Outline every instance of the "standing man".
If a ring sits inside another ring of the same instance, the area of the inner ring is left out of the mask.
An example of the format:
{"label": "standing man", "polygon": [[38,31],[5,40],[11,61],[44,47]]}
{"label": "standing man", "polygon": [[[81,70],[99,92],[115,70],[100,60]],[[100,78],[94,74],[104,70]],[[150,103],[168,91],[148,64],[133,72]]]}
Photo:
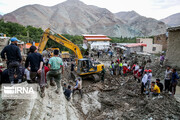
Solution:
{"label": "standing man", "polygon": [[152,74],[152,70],[150,68],[148,71],[148,76],[147,85],[147,89],[151,88],[151,84]]}
{"label": "standing man", "polygon": [[169,93],[170,89],[170,85],[171,81],[172,71],[170,70],[170,66],[168,66],[165,72],[165,78],[164,82],[165,88],[165,92],[167,90]]}
{"label": "standing man", "polygon": [[164,63],[165,58],[163,54],[161,54],[160,59],[160,65],[162,68],[163,65],[163,61]]}
{"label": "standing man", "polygon": [[[14,85],[14,79],[17,78],[18,78],[18,82],[19,84],[22,80],[22,78],[20,78],[21,74],[20,76],[20,72],[19,68],[21,60],[22,60],[20,50],[17,46],[17,42],[19,41],[16,37],[12,37],[14,38],[11,38],[11,44],[7,46],[3,49],[1,53],[1,57],[3,60],[4,62],[7,58],[7,64],[9,79],[12,85],[13,83]],[[5,56],[6,53],[6,58]],[[15,72],[16,70],[16,74]]]}
{"label": "standing man", "polygon": [[[40,86],[41,90],[41,97],[44,97],[45,96],[44,91],[44,89],[45,85],[44,85],[42,80],[41,82],[41,75],[43,64],[43,58],[41,54],[39,53],[37,53],[37,48],[35,46],[31,46],[30,49],[30,54],[27,56],[25,64],[25,68],[29,70],[30,72],[30,77],[32,81],[32,83],[35,82],[35,83],[38,82]],[[30,70],[29,68],[30,65]],[[45,83],[45,79],[44,82]]]}
{"label": "standing man", "polygon": [[177,80],[179,79],[178,72],[177,74],[176,69],[172,69],[172,78],[171,82],[172,86],[172,94],[174,97],[176,90],[176,86],[178,82]]}
{"label": "standing man", "polygon": [[102,74],[101,79],[103,83],[104,81],[104,76],[106,71],[105,70],[104,66],[102,66],[101,76]]}
{"label": "standing man", "polygon": [[[50,58],[48,66],[50,70],[47,74],[47,80],[51,80],[53,77],[56,83],[57,87],[56,93],[59,94],[60,88],[61,72],[63,75],[63,63],[62,59],[58,56],[59,54],[59,50],[54,50],[54,56],[51,58]],[[60,65],[61,67],[62,65],[62,71],[61,69]]]}
{"label": "standing man", "polygon": [[142,95],[145,90],[147,83],[148,75],[147,74],[148,70],[144,70],[144,75],[142,79],[141,92]]}

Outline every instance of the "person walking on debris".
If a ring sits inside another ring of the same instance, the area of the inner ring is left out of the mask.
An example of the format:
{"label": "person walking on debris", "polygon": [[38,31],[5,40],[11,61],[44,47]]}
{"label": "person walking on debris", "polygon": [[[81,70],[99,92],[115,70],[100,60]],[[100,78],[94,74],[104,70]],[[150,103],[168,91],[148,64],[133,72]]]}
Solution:
{"label": "person walking on debris", "polygon": [[150,69],[149,68],[148,73],[147,85],[147,89],[150,89],[151,88],[151,84],[152,74],[152,70]]}
{"label": "person walking on debris", "polygon": [[138,82],[139,84],[142,77],[142,67],[140,67],[137,73],[137,77],[136,77],[138,80]]}
{"label": "person walking on debris", "polygon": [[171,82],[172,90],[172,95],[174,96],[176,92],[176,88],[178,81],[177,80],[179,79],[178,72],[177,74],[176,69],[172,69],[172,78]]}
{"label": "person walking on debris", "polygon": [[71,99],[71,95],[72,91],[71,92],[71,87],[72,86],[68,85],[68,89],[67,87],[64,91],[65,98],[69,101]]}
{"label": "person walking on debris", "polygon": [[41,54],[37,53],[37,48],[35,46],[31,46],[30,48],[30,52],[32,52],[27,56],[25,64],[25,68],[29,70],[28,67],[29,69],[29,65],[31,69],[30,70],[30,74],[31,82],[29,83],[34,83],[38,82],[40,86],[41,90],[41,97],[44,97],[45,96],[44,91],[45,87],[44,89],[45,85],[45,78],[42,82],[42,76],[41,76],[43,69],[42,71],[43,63],[43,58]]}
{"label": "person walking on debris", "polygon": [[126,76],[127,74],[126,75],[127,71],[127,66],[128,66],[126,61],[123,65],[123,75]]}
{"label": "person walking on debris", "polygon": [[165,58],[163,54],[161,54],[160,59],[160,65],[162,68]]}
{"label": "person walking on debris", "polygon": [[99,49],[97,53],[98,57],[99,59],[100,53]]}
{"label": "person walking on debris", "polygon": [[148,75],[147,74],[148,70],[144,70],[144,75],[142,79],[141,92],[142,95],[145,90],[147,83]]}
{"label": "person walking on debris", "polygon": [[170,70],[170,66],[168,66],[165,72],[165,78],[164,82],[165,88],[165,93],[166,91],[169,92],[170,90],[170,85],[171,81],[172,71]]}
{"label": "person walking on debris", "polygon": [[[62,59],[58,56],[59,54],[59,50],[54,50],[54,56],[51,58],[50,59],[48,65],[48,66],[50,70],[47,74],[47,80],[52,80],[50,79],[54,78],[54,82],[55,80],[57,86],[57,90],[55,91],[58,95],[59,94],[60,88],[61,73],[62,75],[63,73],[63,63]],[[62,65],[62,70],[61,68]]]}
{"label": "person walking on debris", "polygon": [[136,78],[138,71],[140,67],[139,67],[138,63],[134,65],[133,66],[134,69],[133,74],[136,81]]}
{"label": "person walking on debris", "polygon": [[[2,50],[1,55],[2,60],[5,61],[7,58],[7,64],[9,79],[12,85],[13,83],[14,85],[14,79],[17,78],[18,78],[18,83],[19,83],[23,80],[20,77],[20,73],[21,75],[19,68],[20,64],[22,60],[20,50],[17,46],[17,42],[20,41],[15,37],[14,37],[9,40],[11,40],[11,44],[7,46]],[[6,53],[6,58],[5,56]]]}
{"label": "person walking on debris", "polygon": [[113,75],[113,62],[112,62],[109,67],[110,71],[110,74]]}
{"label": "person walking on debris", "polygon": [[123,66],[122,61],[120,59],[119,68],[119,74],[120,76],[123,68]]}
{"label": "person walking on debris", "polygon": [[102,66],[101,76],[102,74],[101,79],[101,81],[104,82],[104,76],[106,71],[105,70],[104,66]]}
{"label": "person walking on debris", "polygon": [[151,91],[153,95],[158,96],[160,93],[160,88],[154,83],[156,82],[152,82],[151,85]]}
{"label": "person walking on debris", "polygon": [[160,79],[156,79],[156,83],[159,88],[160,88],[160,92],[164,91],[163,90],[163,85],[160,81]]}
{"label": "person walking on debris", "polygon": [[82,99],[82,81],[80,77],[79,76],[76,80],[76,84],[73,90],[73,94],[74,96],[74,92],[77,90],[79,90],[79,92],[81,96]]}

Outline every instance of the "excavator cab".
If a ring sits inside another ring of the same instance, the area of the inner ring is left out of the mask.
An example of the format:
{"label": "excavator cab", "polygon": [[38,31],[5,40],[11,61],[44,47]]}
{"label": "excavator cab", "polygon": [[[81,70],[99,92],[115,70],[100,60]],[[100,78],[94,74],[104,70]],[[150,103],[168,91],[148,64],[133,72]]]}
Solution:
{"label": "excavator cab", "polygon": [[81,75],[84,74],[91,72],[93,72],[97,70],[97,69],[98,68],[93,66],[91,61],[89,59],[85,58],[81,59],[79,59],[78,62],[77,73]]}

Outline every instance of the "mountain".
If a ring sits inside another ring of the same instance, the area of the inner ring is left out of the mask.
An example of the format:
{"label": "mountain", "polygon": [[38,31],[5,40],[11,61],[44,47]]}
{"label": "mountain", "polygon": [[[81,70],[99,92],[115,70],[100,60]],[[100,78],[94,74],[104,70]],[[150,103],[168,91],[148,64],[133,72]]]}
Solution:
{"label": "mountain", "polygon": [[[108,10],[104,8],[100,8],[95,6],[89,5],[87,5],[82,2],[78,0],[68,0],[64,2],[50,7],[34,4],[36,5],[30,5],[22,7],[14,11],[3,16],[4,21],[9,21],[18,23],[24,25],[24,26],[31,25],[35,27],[40,27],[43,29],[45,29],[49,27],[58,33],[63,34],[61,33],[66,33],[74,35],[89,34],[103,34],[114,37],[127,37],[142,36],[146,36],[160,34],[164,32],[165,34],[165,24],[154,19],[149,19],[141,16],[135,13],[135,12],[128,15],[127,14],[127,19],[124,19],[115,15]],[[126,16],[124,12],[122,16]],[[128,18],[132,19],[133,20],[128,20]],[[119,16],[121,16],[120,14],[119,12]]]}
{"label": "mountain", "polygon": [[123,12],[115,13],[116,16],[129,26],[130,26],[134,29],[136,29],[140,31],[144,36],[150,36],[155,35],[162,34],[166,32],[166,27],[165,23],[162,22],[152,18],[147,18],[143,16],[140,15],[134,11],[131,11],[127,12]]}
{"label": "mountain", "polygon": [[175,13],[177,14],[174,14],[170,16],[163,19],[160,20],[162,21],[170,26],[179,26],[180,24],[180,13]]}
{"label": "mountain", "polygon": [[2,17],[2,15],[0,15],[0,20]]}
{"label": "mountain", "polygon": [[126,37],[143,36],[138,30],[135,30],[125,24],[120,20],[112,13],[108,10],[104,8],[100,8],[95,6],[89,5],[87,5],[82,2],[78,0],[68,0],[64,2],[50,7],[39,5],[30,5],[22,7],[14,11],[3,16],[3,19],[6,21],[16,22],[26,26],[31,25],[35,27],[40,27],[43,29],[45,29],[49,27],[54,30],[58,33],[66,33],[76,35],[95,33],[96,34],[104,34],[110,36],[122,37]]}

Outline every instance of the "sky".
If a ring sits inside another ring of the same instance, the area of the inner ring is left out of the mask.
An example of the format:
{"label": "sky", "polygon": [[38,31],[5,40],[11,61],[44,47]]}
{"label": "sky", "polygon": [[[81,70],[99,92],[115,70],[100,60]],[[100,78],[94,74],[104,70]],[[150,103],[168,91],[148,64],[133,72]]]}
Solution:
{"label": "sky", "polygon": [[[159,20],[173,14],[178,13],[180,12],[180,0],[79,0],[81,1],[88,5],[94,5],[102,8],[106,8],[112,12],[115,13],[123,11],[131,11],[133,10],[140,14],[140,15],[157,19]],[[46,6],[52,6],[60,3],[65,1],[67,0],[0,0],[0,13],[1,15],[9,13],[23,6],[33,4],[40,4]]]}

